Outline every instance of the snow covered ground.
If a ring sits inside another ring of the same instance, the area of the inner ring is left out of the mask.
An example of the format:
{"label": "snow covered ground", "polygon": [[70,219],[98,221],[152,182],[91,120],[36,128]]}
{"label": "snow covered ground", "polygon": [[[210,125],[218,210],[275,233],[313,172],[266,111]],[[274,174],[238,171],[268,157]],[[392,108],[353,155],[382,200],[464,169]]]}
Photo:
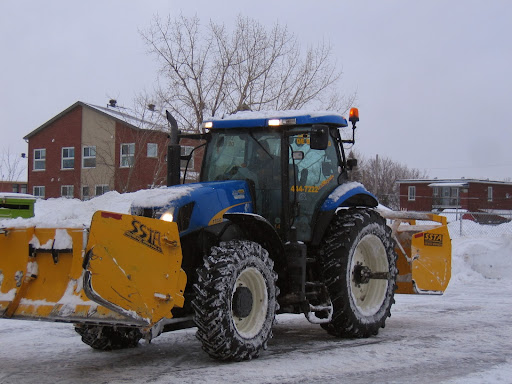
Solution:
{"label": "snow covered ground", "polygon": [[[212,360],[202,351],[192,329],[163,334],[148,344],[141,343],[138,348],[112,352],[101,352],[93,350],[81,342],[79,337],[68,324],[5,320],[0,320],[0,383],[274,383],[369,383],[512,383],[512,229],[506,224],[500,237],[489,237],[482,226],[476,237],[453,238],[453,270],[450,284],[444,296],[397,295],[391,317],[378,336],[360,340],[335,339],[300,315],[280,315],[269,348],[256,360],[238,363],[223,363]],[[86,225],[96,208],[128,213],[130,203],[137,195],[111,193],[87,202],[73,200],[55,199],[36,203],[36,216],[29,225]],[[2,225],[20,225],[19,219],[0,222]]]}

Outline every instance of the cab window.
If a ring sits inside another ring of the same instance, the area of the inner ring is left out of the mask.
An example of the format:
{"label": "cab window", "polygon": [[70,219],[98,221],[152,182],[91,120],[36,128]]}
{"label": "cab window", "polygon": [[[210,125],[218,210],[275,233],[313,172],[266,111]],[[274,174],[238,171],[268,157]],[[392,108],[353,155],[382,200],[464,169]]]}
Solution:
{"label": "cab window", "polygon": [[309,135],[303,134],[298,134],[289,138],[290,150],[289,163],[290,169],[289,173],[290,202],[296,200],[299,205],[298,214],[293,223],[297,229],[298,238],[303,241],[309,241],[311,238],[311,222],[318,203],[324,200],[327,195],[337,186],[338,170],[338,158],[334,141],[329,136],[329,141],[326,150],[316,150],[310,148],[310,144]]}

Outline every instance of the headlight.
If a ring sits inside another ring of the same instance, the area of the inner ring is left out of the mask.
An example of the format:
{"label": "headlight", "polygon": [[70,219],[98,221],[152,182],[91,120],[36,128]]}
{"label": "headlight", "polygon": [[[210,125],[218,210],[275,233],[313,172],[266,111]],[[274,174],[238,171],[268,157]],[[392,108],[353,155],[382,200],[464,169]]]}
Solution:
{"label": "headlight", "polygon": [[169,222],[173,222],[174,218],[174,208],[170,208],[172,209],[169,209],[161,215],[160,220],[168,221]]}

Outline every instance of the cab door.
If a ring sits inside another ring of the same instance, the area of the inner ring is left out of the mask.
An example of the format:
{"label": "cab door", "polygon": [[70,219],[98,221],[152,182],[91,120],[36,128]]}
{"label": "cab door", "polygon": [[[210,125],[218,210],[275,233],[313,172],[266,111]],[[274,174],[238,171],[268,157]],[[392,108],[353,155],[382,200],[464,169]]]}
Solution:
{"label": "cab door", "polygon": [[297,238],[302,241],[310,241],[312,234],[312,221],[316,206],[337,186],[338,170],[338,159],[335,144],[330,136],[326,150],[318,150],[310,148],[310,139],[309,134],[298,134],[289,137],[289,146],[290,150],[289,161],[289,180],[290,202],[295,202],[298,206],[295,212],[295,217],[292,224],[297,228]]}

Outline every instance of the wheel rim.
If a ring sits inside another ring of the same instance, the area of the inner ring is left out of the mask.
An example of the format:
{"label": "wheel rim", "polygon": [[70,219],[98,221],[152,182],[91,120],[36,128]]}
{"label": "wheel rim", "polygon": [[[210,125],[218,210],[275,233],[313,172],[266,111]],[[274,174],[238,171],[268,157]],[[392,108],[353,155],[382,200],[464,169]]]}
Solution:
{"label": "wheel rim", "polygon": [[372,234],[368,234],[361,239],[355,250],[351,261],[350,272],[351,295],[354,303],[360,313],[365,316],[371,316],[377,313],[380,309],[387,296],[388,284],[388,280],[380,279],[371,279],[366,283],[361,283],[359,279],[355,276],[355,271],[363,267],[369,268],[373,272],[389,272],[389,265],[386,250],[381,240],[376,236]]}
{"label": "wheel rim", "polygon": [[267,286],[264,278],[258,269],[251,267],[245,269],[238,277],[234,286],[232,300],[237,289],[244,287],[250,290],[252,298],[252,308],[246,317],[237,317],[234,310],[231,311],[234,325],[241,337],[249,339],[255,337],[260,331],[264,323],[267,316],[268,302]]}

